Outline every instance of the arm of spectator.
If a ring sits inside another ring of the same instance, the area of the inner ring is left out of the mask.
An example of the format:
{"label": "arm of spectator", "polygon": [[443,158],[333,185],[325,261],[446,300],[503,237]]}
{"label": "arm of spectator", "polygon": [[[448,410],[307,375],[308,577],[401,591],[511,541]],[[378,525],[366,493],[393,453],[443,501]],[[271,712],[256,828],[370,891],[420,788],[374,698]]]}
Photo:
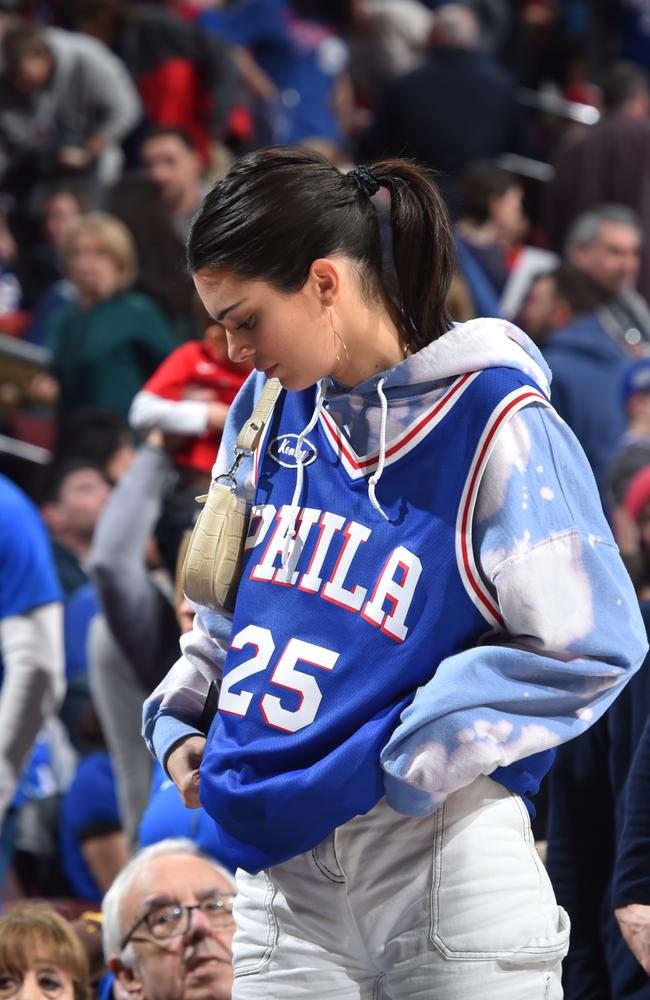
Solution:
{"label": "arm of spectator", "polygon": [[201,436],[210,428],[223,429],[228,411],[228,405],[215,401],[206,401],[190,398],[178,401],[168,400],[142,389],[134,399],[129,412],[129,421],[131,426],[141,434],[155,428],[167,433],[195,436]]}
{"label": "arm of spectator", "polygon": [[279,95],[276,85],[264,70],[258,64],[248,49],[238,44],[233,50],[233,56],[243,84],[251,95],[258,100],[271,102]]}
{"label": "arm of spectator", "polygon": [[93,101],[101,116],[101,121],[96,131],[87,140],[87,151],[101,151],[100,146],[108,140],[119,143],[137,124],[142,114],[142,106],[134,83],[122,62],[102,43],[89,37],[84,37],[84,85],[87,89],[87,100]]}
{"label": "arm of spectator", "polygon": [[624,803],[624,822],[619,840],[612,892],[612,901],[616,918],[626,942],[646,973],[650,976],[650,718],[644,728],[628,777]]}
{"label": "arm of spectator", "polygon": [[157,665],[154,661],[160,648],[158,641],[163,608],[168,602],[151,578],[146,562],[146,550],[162,508],[163,499],[169,487],[173,470],[171,459],[164,449],[144,445],[139,449],[131,466],[112,492],[103,510],[95,531],[89,563],[89,571],[98,589],[108,624],[136,673],[147,689],[151,690],[151,677],[157,674]]}
{"label": "arm of spectator", "polygon": [[334,114],[341,129],[344,134],[349,134],[354,130],[356,115],[356,106],[354,88],[350,74],[347,70],[340,73],[335,84],[332,97]]}
{"label": "arm of spectator", "polygon": [[80,844],[80,849],[84,859],[95,881],[100,888],[103,894],[109,889],[115,878],[128,862],[129,858],[128,842],[124,833],[120,830],[84,838]]}
{"label": "arm of spectator", "polygon": [[63,700],[65,684],[62,605],[58,602],[52,602],[23,613],[9,616],[0,621],[0,647],[4,668],[4,675],[0,692],[0,821],[8,808],[17,784],[21,769],[45,719],[57,709]]}
{"label": "arm of spectator", "polygon": [[227,125],[229,116],[234,107],[239,103],[241,95],[241,73],[233,46],[226,40],[213,33],[209,33],[196,26],[196,30],[201,56],[201,62],[205,68],[205,76],[212,95],[211,118],[213,129],[220,133]]}

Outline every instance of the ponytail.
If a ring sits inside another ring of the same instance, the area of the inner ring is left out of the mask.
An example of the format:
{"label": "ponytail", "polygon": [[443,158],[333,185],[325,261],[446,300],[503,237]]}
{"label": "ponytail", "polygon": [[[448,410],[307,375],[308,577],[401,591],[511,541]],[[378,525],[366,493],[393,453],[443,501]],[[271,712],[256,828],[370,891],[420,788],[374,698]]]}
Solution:
{"label": "ponytail", "polygon": [[398,318],[408,346],[414,352],[446,332],[451,324],[446,309],[446,300],[454,269],[455,255],[448,213],[440,192],[423,168],[408,160],[387,160],[369,166],[370,174],[389,191],[391,200],[390,217],[395,288],[391,290],[399,312]]}
{"label": "ponytail", "polygon": [[[342,253],[358,265],[363,295],[382,299],[391,311],[407,346],[414,352],[434,340],[450,327],[444,306],[454,266],[453,244],[447,211],[437,188],[424,169],[404,160],[383,161],[368,168],[356,168],[345,176],[322,156],[294,147],[274,147],[253,152],[235,163],[227,175],[208,193],[193,223],[187,245],[188,267],[193,274],[205,267],[231,270],[244,278],[266,281],[282,292],[292,293],[303,287],[314,259]],[[384,267],[378,211],[370,197],[380,185],[390,191],[393,269]]]}

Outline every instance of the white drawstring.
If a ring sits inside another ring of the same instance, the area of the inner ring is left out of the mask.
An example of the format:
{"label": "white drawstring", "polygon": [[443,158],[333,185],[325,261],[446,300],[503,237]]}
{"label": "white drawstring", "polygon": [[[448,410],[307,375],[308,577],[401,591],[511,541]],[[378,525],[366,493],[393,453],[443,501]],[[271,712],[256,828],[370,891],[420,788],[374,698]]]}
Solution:
{"label": "white drawstring", "polygon": [[296,482],[290,508],[292,519],[291,529],[287,531],[282,554],[282,568],[286,567],[289,556],[289,549],[296,536],[296,521],[300,509],[299,505],[303,487],[304,477],[304,472],[302,454],[302,448],[305,438],[315,426],[320,414],[326,391],[326,384],[324,379],[320,385],[314,411],[308,423],[298,436],[296,447]]}
{"label": "white drawstring", "polygon": [[387,413],[388,406],[386,397],[383,390],[383,386],[386,380],[385,376],[384,378],[380,379],[377,385],[377,393],[379,397],[381,406],[379,453],[377,467],[375,471],[368,481],[368,496],[372,505],[385,520],[389,522],[389,517],[383,510],[376,497],[376,486],[380,479],[384,469],[386,445],[386,435]]}

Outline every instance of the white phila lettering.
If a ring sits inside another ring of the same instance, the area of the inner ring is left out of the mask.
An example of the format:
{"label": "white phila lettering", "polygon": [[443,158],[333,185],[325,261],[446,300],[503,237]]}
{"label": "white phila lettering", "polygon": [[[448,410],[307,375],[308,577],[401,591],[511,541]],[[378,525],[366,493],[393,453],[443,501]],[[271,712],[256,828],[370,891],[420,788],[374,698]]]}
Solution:
{"label": "white phila lettering", "polygon": [[[417,583],[422,571],[422,564],[418,557],[400,545],[390,555],[376,584],[371,597],[361,612],[363,618],[397,641],[403,642],[408,632],[405,621],[413,599]],[[389,613],[384,613],[384,605],[387,600],[392,607]],[[394,578],[399,571],[402,580],[398,581]]]}

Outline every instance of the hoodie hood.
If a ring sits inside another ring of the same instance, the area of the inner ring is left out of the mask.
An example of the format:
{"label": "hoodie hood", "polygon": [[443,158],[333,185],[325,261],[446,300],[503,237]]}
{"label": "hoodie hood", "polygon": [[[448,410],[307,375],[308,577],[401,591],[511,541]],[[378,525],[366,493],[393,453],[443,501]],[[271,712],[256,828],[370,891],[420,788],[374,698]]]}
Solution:
{"label": "hoodie hood", "polygon": [[[415,421],[424,407],[432,406],[446,390],[450,382],[462,375],[495,367],[509,367],[525,373],[549,398],[551,373],[539,350],[519,328],[504,320],[483,318],[456,325],[447,333],[389,370],[375,375],[354,387],[343,386],[330,379],[320,383],[315,409],[311,419],[298,437],[296,451],[300,455],[304,441],[315,425],[322,406],[326,408],[359,456],[367,456],[376,452],[378,460],[376,470],[367,482],[370,502],[382,516],[386,516],[376,496],[376,488],[383,472],[385,455],[390,442]],[[292,506],[298,516],[303,484],[303,468],[299,460]]]}
{"label": "hoodie hood", "polygon": [[438,385],[443,392],[446,383],[466,373],[497,367],[514,368],[529,376],[546,396],[550,396],[551,371],[538,348],[523,331],[513,324],[501,319],[480,318],[456,325],[448,332],[388,371],[374,376],[352,388],[344,387],[330,380],[326,395],[328,401],[340,400],[347,395],[354,397],[376,397],[377,385],[381,379],[388,399],[401,399],[430,393]]}

